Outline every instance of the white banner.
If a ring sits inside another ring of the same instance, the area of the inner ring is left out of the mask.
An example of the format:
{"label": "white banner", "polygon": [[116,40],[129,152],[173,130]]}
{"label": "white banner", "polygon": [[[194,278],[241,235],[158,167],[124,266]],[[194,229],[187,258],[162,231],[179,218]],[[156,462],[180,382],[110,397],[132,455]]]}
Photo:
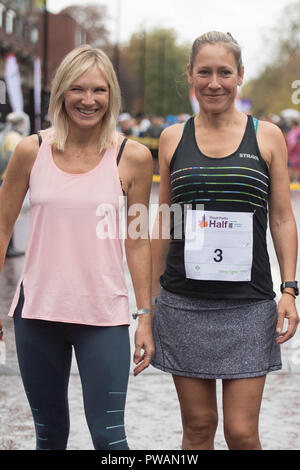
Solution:
{"label": "white banner", "polygon": [[23,111],[23,97],[21,85],[21,79],[18,65],[17,60],[14,54],[11,53],[7,55],[5,65],[5,76],[4,76],[10,103],[13,112],[18,111]]}

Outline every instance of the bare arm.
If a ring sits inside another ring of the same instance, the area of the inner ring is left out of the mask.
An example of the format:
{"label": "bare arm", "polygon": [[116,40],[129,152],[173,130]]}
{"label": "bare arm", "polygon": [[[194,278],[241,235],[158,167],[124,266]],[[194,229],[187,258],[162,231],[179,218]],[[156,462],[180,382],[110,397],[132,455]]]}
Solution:
{"label": "bare arm", "polygon": [[30,173],[38,150],[38,141],[36,136],[31,136],[23,139],[17,146],[10,160],[0,192],[0,272],[2,269],[8,244],[13,231],[14,225],[20,212],[26,194],[29,186]]}
{"label": "bare arm", "polygon": [[[149,201],[152,182],[153,168],[152,156],[149,150],[140,144],[129,140],[124,150],[123,163],[127,167],[127,171],[129,176],[129,185],[127,193],[127,232],[125,242],[125,248],[127,261],[131,277],[136,299],[137,308],[151,308],[151,253],[149,236],[148,219]],[[151,315],[146,314],[138,316],[138,324],[135,336],[135,347],[134,361],[137,365],[133,373],[136,375],[149,366],[154,350],[151,325]]]}
{"label": "bare arm", "polygon": [[[7,249],[13,230],[16,221],[20,212],[26,194],[29,186],[30,173],[38,150],[38,141],[36,136],[31,136],[23,139],[17,146],[7,168],[4,180],[0,190],[0,271],[2,270],[5,259]],[[2,323],[0,318],[0,330],[2,330]]]}
{"label": "bare arm", "polygon": [[176,125],[168,128],[161,134],[159,148],[160,183],[159,196],[159,210],[155,220],[152,235],[151,245],[152,255],[152,297],[157,297],[160,290],[160,277],[163,273],[166,266],[166,262],[170,241],[170,234],[169,230],[170,224],[170,218],[167,217],[167,212],[162,209],[166,206],[171,206],[170,170],[170,162],[182,134],[182,125]]}
{"label": "bare arm", "polygon": [[[269,215],[270,229],[280,269],[281,277],[282,282],[295,280],[297,256],[297,252],[298,248],[296,223],[291,205],[289,179],[287,165],[287,151],[285,141],[280,129],[273,125],[267,124],[263,130],[264,134],[264,140],[270,143],[270,166],[271,190],[269,200]],[[278,304],[278,323],[277,328],[281,336],[277,339],[278,343],[283,343],[292,337],[295,333],[299,320],[298,315],[293,297],[288,294],[283,294]],[[288,330],[282,334],[284,318],[287,318],[289,322]],[[293,289],[285,289],[291,293],[294,293]]]}

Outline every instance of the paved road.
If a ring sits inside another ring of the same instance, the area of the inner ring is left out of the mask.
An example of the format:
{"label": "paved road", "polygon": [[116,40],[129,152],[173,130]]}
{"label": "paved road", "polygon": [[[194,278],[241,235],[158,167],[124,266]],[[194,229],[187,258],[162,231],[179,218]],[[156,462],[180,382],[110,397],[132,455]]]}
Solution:
{"label": "paved road", "polygon": [[[131,449],[180,449],[181,431],[180,412],[174,387],[170,376],[151,367],[138,377],[134,378],[132,374],[132,364],[130,377],[126,416],[128,441]],[[4,322],[7,351],[7,364],[0,367],[0,400],[1,404],[0,425],[0,449],[34,449],[34,435],[31,416],[20,378],[17,364],[13,328],[13,322],[6,317],[24,261],[24,257],[6,260],[3,270],[0,274],[0,315]],[[300,327],[295,337],[282,347],[283,369],[268,376],[261,416],[261,440],[265,449],[300,449]],[[81,396],[80,381],[75,363],[73,363],[70,385],[71,431],[69,445],[69,449],[92,449],[90,438],[85,422]],[[25,248],[29,225],[29,218],[26,204],[16,224],[15,233],[16,247]],[[268,243],[275,291],[279,294],[280,275],[273,246],[268,234]],[[300,218],[300,192],[292,191],[292,202],[299,230]],[[222,431],[222,414],[220,408],[220,422],[216,437],[216,449],[226,449]],[[135,305],[133,291],[128,271],[125,262],[131,309]],[[157,203],[158,191],[157,185],[154,184],[151,197],[152,204]],[[130,327],[131,342],[133,351],[134,323]],[[218,384],[219,403],[221,403],[221,384]],[[297,278],[300,279],[298,267]]]}

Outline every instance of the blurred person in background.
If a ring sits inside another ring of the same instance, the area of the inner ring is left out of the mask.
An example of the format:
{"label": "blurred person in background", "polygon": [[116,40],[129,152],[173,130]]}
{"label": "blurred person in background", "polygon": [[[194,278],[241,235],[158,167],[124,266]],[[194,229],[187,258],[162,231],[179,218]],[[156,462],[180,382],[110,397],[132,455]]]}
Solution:
{"label": "blurred person in background", "polygon": [[[28,115],[21,111],[9,113],[6,117],[6,125],[0,136],[0,186],[1,186],[6,173],[8,164],[15,149],[24,136],[28,136],[30,131],[30,120]],[[25,255],[23,251],[17,250],[14,246],[14,237],[12,234],[6,254],[6,258]]]}
{"label": "blurred person in background", "polygon": [[286,142],[287,142],[287,135],[290,130],[291,130],[291,126],[289,122],[281,116],[279,116],[279,120],[275,123],[280,129],[282,132]]}
{"label": "blurred person in background", "polygon": [[161,134],[164,129],[164,118],[159,116],[155,116],[151,118],[151,124],[147,130],[146,129],[145,135],[146,137],[155,138],[159,138]]}
{"label": "blurred person in background", "polygon": [[118,122],[118,127],[121,134],[128,137],[134,135],[133,127],[134,121],[133,123],[133,119],[129,113],[125,112],[120,114]]}
{"label": "blurred person in background", "polygon": [[30,129],[30,123],[29,116],[25,113],[21,111],[9,113],[6,117],[6,124],[0,135],[0,184],[2,184],[9,161],[17,145],[22,139],[24,137],[29,135]]}
{"label": "blurred person in background", "polygon": [[287,146],[288,150],[288,157],[289,173],[291,182],[300,182],[300,129],[299,120],[291,120],[291,129],[287,132],[286,137]]}
{"label": "blurred person in background", "polygon": [[[151,124],[146,131],[144,135],[144,136],[149,138],[152,139],[159,139],[160,136],[164,128],[164,118],[159,116],[155,116],[150,119],[151,123]],[[153,145],[152,146],[151,151],[153,159],[153,171],[155,175],[159,174],[158,150],[158,142]]]}
{"label": "blurred person in background", "polygon": [[151,124],[149,117],[142,113],[138,116],[139,132],[139,137],[144,137],[147,131]]}

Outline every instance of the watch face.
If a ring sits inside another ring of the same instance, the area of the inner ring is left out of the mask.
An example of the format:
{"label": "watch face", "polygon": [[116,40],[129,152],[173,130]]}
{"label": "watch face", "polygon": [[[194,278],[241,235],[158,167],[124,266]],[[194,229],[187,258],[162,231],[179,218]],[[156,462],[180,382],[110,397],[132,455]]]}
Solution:
{"label": "watch face", "polygon": [[288,282],[283,282],[280,287],[281,288],[281,292],[286,288],[293,288],[295,292],[295,295],[299,295],[299,290],[297,284],[298,284],[297,281],[286,281]]}

